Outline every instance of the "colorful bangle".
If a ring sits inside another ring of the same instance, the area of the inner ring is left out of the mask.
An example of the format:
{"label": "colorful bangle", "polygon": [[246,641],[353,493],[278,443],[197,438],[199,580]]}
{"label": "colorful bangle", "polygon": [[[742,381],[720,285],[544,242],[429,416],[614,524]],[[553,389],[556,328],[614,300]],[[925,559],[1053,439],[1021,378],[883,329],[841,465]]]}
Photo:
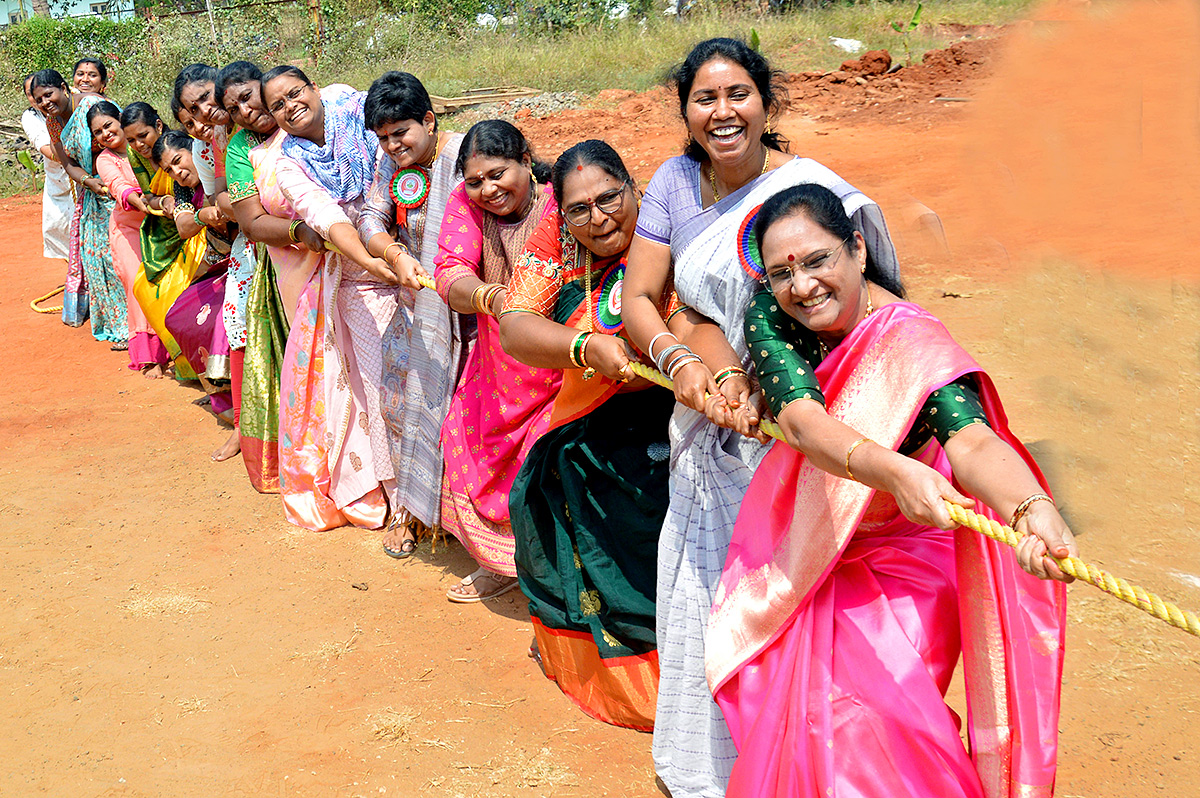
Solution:
{"label": "colorful bangle", "polygon": [[718,371],[714,378],[715,384],[719,387],[727,380],[735,376],[749,377],[747,371],[739,366],[732,366]]}
{"label": "colorful bangle", "polygon": [[471,304],[476,314],[482,314],[481,304],[482,294],[486,289],[487,285],[482,283],[473,290],[471,298]]}
{"label": "colorful bangle", "polygon": [[1017,524],[1027,512],[1030,506],[1037,501],[1048,501],[1053,505],[1055,500],[1047,494],[1038,492],[1028,497],[1019,504],[1013,514],[1009,524],[1009,527],[1015,530]]}
{"label": "colorful bangle", "polygon": [[580,331],[573,339],[570,347],[569,356],[572,363],[578,368],[584,369],[588,367],[584,359],[583,352],[588,337],[593,334],[587,331]]}
{"label": "colorful bangle", "polygon": [[386,246],[381,258],[390,264],[393,263],[388,258],[388,253],[392,247],[397,247],[401,249],[401,254],[405,254],[405,248],[403,244],[399,242],[392,242]]}
{"label": "colorful bangle", "polygon": [[200,210],[194,210],[193,213],[193,218],[196,224],[201,227],[206,227],[205,223],[200,219]]}
{"label": "colorful bangle", "polygon": [[299,243],[300,240],[297,234],[298,228],[304,223],[302,219],[297,219],[292,221],[289,228],[289,238],[294,243]]}
{"label": "colorful bangle", "polygon": [[483,299],[484,311],[487,315],[496,316],[496,314],[493,307],[496,299],[501,292],[505,291],[505,286],[500,284],[494,284],[485,294]]}
{"label": "colorful bangle", "polygon": [[652,338],[646,352],[653,358],[653,349],[658,339],[664,336],[673,336],[678,344],[679,343],[678,338],[671,331],[665,331],[657,334]]}
{"label": "colorful bangle", "polygon": [[848,478],[854,481],[858,481],[851,471],[850,464],[850,458],[854,451],[861,445],[865,443],[872,442],[870,438],[866,437],[862,437],[851,444],[846,453],[844,466]]}

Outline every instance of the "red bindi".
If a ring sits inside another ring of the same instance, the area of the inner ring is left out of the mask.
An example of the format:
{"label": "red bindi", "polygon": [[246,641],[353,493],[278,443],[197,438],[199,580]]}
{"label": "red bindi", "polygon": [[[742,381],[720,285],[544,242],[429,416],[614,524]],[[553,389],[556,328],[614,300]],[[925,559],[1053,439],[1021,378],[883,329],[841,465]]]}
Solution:
{"label": "red bindi", "polygon": [[577,171],[582,171],[583,167],[582,165],[577,165]]}
{"label": "red bindi", "polygon": [[795,257],[794,254],[789,254],[788,257],[789,262],[791,262],[795,261]]}

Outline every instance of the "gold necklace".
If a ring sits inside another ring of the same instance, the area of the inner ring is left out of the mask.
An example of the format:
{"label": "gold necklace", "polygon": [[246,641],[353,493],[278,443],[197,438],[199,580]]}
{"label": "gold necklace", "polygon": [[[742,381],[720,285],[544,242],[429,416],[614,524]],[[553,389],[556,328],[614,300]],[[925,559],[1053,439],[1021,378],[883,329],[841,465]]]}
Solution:
{"label": "gold necklace", "polygon": [[435,144],[433,152],[426,162],[423,162],[419,165],[427,170],[431,169],[434,162],[435,162],[441,148],[441,143],[440,138],[441,132],[440,130],[435,133]]}
{"label": "gold necklace", "polygon": [[[579,249],[583,249],[585,289],[585,311],[587,318],[587,325],[586,332],[590,333],[594,332],[591,304],[592,280],[592,251],[584,246],[577,240],[576,245],[577,257],[579,253]],[[582,380],[590,380],[595,374],[595,369],[589,366],[583,371]],[[599,297],[596,310],[597,316],[599,311]]]}
{"label": "gold necklace", "polygon": [[[715,170],[710,161],[709,175],[710,183],[715,203],[720,201],[721,196],[717,188]],[[764,156],[763,165],[759,177],[763,175],[768,171],[769,165],[769,149],[764,145]]]}

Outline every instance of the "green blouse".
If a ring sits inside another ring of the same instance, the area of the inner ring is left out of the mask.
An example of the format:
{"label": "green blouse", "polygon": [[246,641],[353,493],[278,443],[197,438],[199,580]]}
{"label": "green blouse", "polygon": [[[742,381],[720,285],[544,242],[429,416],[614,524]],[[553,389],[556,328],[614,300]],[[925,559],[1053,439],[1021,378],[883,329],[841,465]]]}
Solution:
{"label": "green blouse", "polygon": [[255,182],[253,168],[249,156],[250,150],[262,143],[265,138],[245,128],[239,130],[230,138],[226,154],[225,166],[227,189],[231,203],[258,195],[258,190]]}
{"label": "green blouse", "polygon": [[[816,335],[782,310],[771,293],[765,290],[759,292],[752,300],[745,319],[746,342],[755,365],[758,378],[771,411],[777,417],[788,404],[801,399],[809,399],[825,405],[825,399],[813,371],[823,358]],[[967,375],[936,390],[929,396],[899,449],[902,454],[914,454],[933,436],[943,445],[961,429],[976,423],[987,424],[974,377]]]}

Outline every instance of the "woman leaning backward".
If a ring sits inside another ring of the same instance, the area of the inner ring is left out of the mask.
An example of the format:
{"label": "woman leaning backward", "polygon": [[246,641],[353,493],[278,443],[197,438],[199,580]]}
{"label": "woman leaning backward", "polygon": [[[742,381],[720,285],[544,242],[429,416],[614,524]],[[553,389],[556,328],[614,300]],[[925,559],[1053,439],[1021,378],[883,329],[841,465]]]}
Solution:
{"label": "woman leaning backward", "polygon": [[[740,249],[746,269],[766,276],[745,318],[745,331],[761,386],[788,440],[773,447],[754,476],[739,515],[706,640],[708,677],[739,749],[727,795],[741,798],[923,795],[965,798],[1053,794],[1065,603],[1063,584],[1034,577],[1067,579],[1043,554],[1075,555],[1072,538],[1029,455],[1010,431],[993,383],[936,319],[904,298],[900,281],[877,270],[837,197],[819,185],[802,185],[783,190],[747,216]],[[956,531],[943,500],[972,506],[979,499],[979,511],[1026,534],[1016,553],[967,529]],[[960,720],[943,700],[961,652],[966,674],[968,752],[960,737]]]}
{"label": "woman leaning backward", "polygon": [[387,491],[394,478],[385,429],[379,407],[379,387],[382,364],[382,333],[396,311],[399,289],[389,263],[366,252],[355,228],[377,161],[379,141],[363,122],[364,92],[344,91],[326,98],[300,69],[281,65],[264,74],[261,83],[264,105],[286,133],[275,169],[278,186],[299,218],[336,249],[325,256],[325,268],[317,271],[305,289],[289,339],[282,378],[281,437],[281,491],[288,521],[316,531],[348,524],[371,529],[382,527],[387,519]]}
{"label": "woman leaning backward", "polygon": [[371,83],[364,107],[365,125],[376,134],[383,150],[359,220],[359,234],[370,253],[389,262],[401,284],[398,306],[384,334],[380,400],[396,482],[388,498],[392,514],[383,541],[384,552],[399,559],[413,555],[420,532],[438,527],[444,459],[441,447],[441,430],[465,355],[467,343],[461,316],[447,307],[435,290],[422,290],[417,276],[431,279],[438,250],[437,240],[449,196],[458,181],[456,165],[463,134],[441,131],[427,90],[414,75],[392,70]]}
{"label": "woman leaning backward", "polygon": [[[814,181],[833,188],[863,234],[871,257],[885,273],[897,273],[894,252],[878,207],[835,174],[814,161],[784,154],[782,138],[769,130],[769,120],[780,110],[781,98],[766,60],[739,40],[715,39],[699,43],[675,72],[680,109],[691,137],[684,155],[669,160],[654,174],[643,201],[624,288],[623,319],[633,341],[676,381],[677,407],[671,425],[672,498],[658,547],[657,636],[661,673],[653,752],[658,773],[675,796],[722,796],[736,752],[723,719],[708,689],[704,676],[705,628],[738,509],[753,471],[767,450],[763,444],[713,423],[747,426],[756,420],[746,371],[751,365],[740,323],[758,282],[738,264],[736,245],[738,229],[750,209],[785,187]],[[672,278],[680,300],[689,307],[664,325],[657,306]],[[705,408],[705,393],[726,396],[727,406]]]}
{"label": "woman leaning backward", "polygon": [[[635,377],[628,364],[639,357],[625,339],[619,301],[627,254],[637,221],[637,192],[622,160],[608,144],[593,139],[571,147],[556,161],[552,180],[561,211],[541,220],[515,269],[499,324],[505,351],[529,365],[563,369],[563,385],[554,403],[550,430],[533,445],[515,479],[509,501],[520,587],[529,599],[536,637],[531,653],[563,691],[588,714],[610,723],[646,731],[653,729],[659,671],[655,640],[655,586],[657,542],[668,500],[667,425],[675,402],[671,394]],[[663,319],[672,313],[673,292],[663,305]]]}
{"label": "woman leaning backward", "polygon": [[550,188],[537,185],[535,173],[546,179],[549,169],[534,162],[531,146],[516,127],[502,120],[487,120],[473,125],[461,144],[457,166],[464,182],[451,194],[439,233],[436,278],[438,291],[455,312],[475,315],[479,332],[452,398],[440,437],[446,463],[441,502],[442,528],[459,538],[480,567],[446,593],[452,602],[471,603],[501,595],[517,587],[513,536],[509,514],[509,496],[513,481],[529,449],[549,425],[551,405],[561,383],[561,372],[524,365],[502,349],[497,319],[513,269],[537,225],[557,210]]}

